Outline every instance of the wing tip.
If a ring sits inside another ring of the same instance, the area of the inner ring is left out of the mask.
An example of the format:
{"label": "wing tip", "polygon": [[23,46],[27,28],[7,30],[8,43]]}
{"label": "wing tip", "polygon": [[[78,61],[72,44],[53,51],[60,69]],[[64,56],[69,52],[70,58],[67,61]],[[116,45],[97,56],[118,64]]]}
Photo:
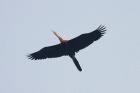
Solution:
{"label": "wing tip", "polygon": [[34,60],[33,56],[31,54],[26,56],[28,57],[26,58],[33,60]]}
{"label": "wing tip", "polygon": [[34,57],[32,56],[34,55],[30,54],[26,56],[28,57],[27,58],[31,60],[38,60],[38,59]]}
{"label": "wing tip", "polygon": [[27,54],[27,58],[31,60],[40,60],[47,59],[45,57],[43,58],[44,57],[40,58],[38,57],[33,54],[29,54],[28,56]]}
{"label": "wing tip", "polygon": [[101,24],[97,29],[101,34],[103,36],[107,30],[106,28],[107,27]]}

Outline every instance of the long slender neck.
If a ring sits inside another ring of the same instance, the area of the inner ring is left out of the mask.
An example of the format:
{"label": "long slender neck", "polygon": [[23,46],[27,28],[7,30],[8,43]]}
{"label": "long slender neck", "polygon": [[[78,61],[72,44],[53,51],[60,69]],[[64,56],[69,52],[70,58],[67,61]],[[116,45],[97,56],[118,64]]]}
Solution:
{"label": "long slender neck", "polygon": [[61,37],[55,32],[53,30],[54,35],[58,38],[61,43],[63,43],[67,40],[65,40]]}

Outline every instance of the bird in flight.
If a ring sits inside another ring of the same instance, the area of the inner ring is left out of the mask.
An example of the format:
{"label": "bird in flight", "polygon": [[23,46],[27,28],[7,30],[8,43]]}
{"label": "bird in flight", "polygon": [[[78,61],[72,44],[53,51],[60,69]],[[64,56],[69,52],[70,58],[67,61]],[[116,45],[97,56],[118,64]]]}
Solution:
{"label": "bird in flight", "polygon": [[53,30],[54,35],[59,39],[60,43],[52,46],[45,47],[36,52],[33,53],[28,55],[28,58],[32,60],[39,60],[49,58],[54,58],[64,56],[69,56],[73,61],[75,65],[79,71],[82,71],[82,69],[78,61],[75,56],[76,53],[80,51],[79,50],[83,49],[84,48],[85,48],[91,44],[95,41],[99,39],[105,34],[106,28],[105,26],[100,25],[97,29],[91,32],[83,34],[77,37],[70,40],[65,40],[61,37],[55,32]]}

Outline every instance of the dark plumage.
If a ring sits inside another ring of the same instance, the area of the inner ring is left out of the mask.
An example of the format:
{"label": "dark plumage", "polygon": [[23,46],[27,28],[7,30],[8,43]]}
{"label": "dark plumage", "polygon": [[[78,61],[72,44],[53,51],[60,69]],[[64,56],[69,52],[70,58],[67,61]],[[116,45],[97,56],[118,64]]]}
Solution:
{"label": "dark plumage", "polygon": [[75,53],[84,48],[90,45],[91,44],[95,41],[101,38],[104,34],[106,30],[105,26],[100,25],[97,29],[89,33],[83,34],[77,37],[66,42],[62,43],[52,46],[45,47],[36,52],[29,55],[28,54],[29,59],[33,60],[37,60],[49,58],[52,58],[64,56],[70,56],[74,62],[79,71],[83,71],[82,70],[76,58],[75,57]]}

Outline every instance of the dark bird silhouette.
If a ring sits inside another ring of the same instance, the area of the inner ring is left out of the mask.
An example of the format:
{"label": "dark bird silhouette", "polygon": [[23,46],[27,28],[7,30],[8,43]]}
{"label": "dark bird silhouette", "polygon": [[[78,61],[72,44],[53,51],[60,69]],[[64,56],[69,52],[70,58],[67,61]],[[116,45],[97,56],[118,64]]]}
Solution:
{"label": "dark bird silhouette", "polygon": [[89,33],[86,33],[79,36],[70,40],[65,40],[61,38],[63,37],[61,37],[55,32],[53,32],[58,38],[59,39],[61,43],[56,45],[45,47],[36,52],[32,53],[33,54],[28,55],[28,58],[32,60],[39,60],[49,58],[54,58],[64,56],[69,56],[73,61],[79,71],[82,71],[82,69],[79,63],[75,57],[75,53],[76,53],[80,50],[84,48],[85,48],[91,44],[95,41],[101,38],[104,34],[106,30],[106,27],[101,25],[97,28],[97,29]]}

